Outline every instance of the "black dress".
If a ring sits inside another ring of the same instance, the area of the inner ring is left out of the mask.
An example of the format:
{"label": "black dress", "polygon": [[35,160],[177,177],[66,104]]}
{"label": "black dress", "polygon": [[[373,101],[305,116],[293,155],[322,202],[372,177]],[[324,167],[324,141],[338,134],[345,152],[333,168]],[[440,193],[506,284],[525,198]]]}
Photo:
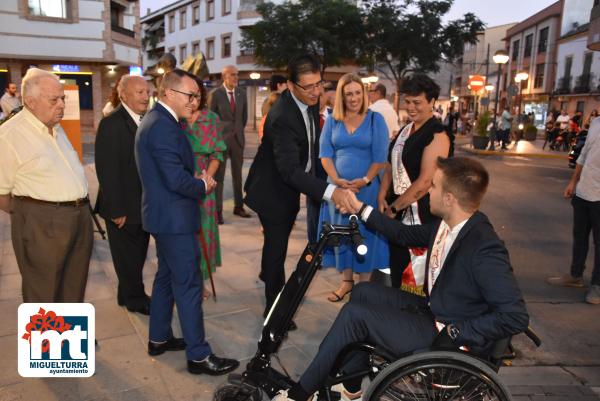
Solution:
{"label": "black dress", "polygon": [[[436,133],[444,132],[450,139],[449,157],[453,155],[454,145],[454,136],[448,133],[446,127],[435,118],[431,117],[421,127],[406,138],[402,138],[403,131],[401,131],[391,144],[389,149],[388,160],[392,166],[392,177],[397,170],[392,159],[392,153],[398,141],[405,140],[401,158],[404,169],[411,183],[413,183],[418,179],[424,150],[433,140]],[[402,276],[411,259],[409,249],[390,243],[390,270],[392,287],[404,289],[422,295],[422,285],[415,283],[417,288],[411,285],[402,285]],[[416,202],[416,207],[408,207],[397,214],[395,219],[414,224],[425,224],[437,218],[431,214],[429,204],[429,195],[428,193]],[[388,203],[389,205],[401,195],[394,192],[394,186],[393,181],[388,194]]]}

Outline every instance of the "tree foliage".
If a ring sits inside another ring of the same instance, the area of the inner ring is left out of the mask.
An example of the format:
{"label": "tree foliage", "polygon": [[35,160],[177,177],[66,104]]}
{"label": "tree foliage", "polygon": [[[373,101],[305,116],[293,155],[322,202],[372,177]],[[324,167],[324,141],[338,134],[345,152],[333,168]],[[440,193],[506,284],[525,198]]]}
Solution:
{"label": "tree foliage", "polygon": [[278,68],[285,67],[290,59],[299,53],[308,52],[318,55],[322,64],[323,71],[330,66],[337,66],[348,63],[355,63],[361,59],[358,44],[365,36],[361,13],[358,8],[344,0],[300,0],[295,2],[287,1],[281,4],[266,2],[257,6],[257,11],[263,19],[244,31],[241,47],[248,50],[253,48],[257,64]]}

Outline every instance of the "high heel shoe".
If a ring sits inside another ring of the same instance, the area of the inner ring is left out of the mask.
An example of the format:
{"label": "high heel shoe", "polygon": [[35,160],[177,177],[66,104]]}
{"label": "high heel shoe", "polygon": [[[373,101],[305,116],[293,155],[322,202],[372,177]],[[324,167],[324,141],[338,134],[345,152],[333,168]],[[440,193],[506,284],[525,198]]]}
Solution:
{"label": "high heel shoe", "polygon": [[338,302],[342,301],[345,297],[346,295],[351,293],[354,285],[354,280],[346,280],[346,279],[342,281],[345,282],[351,283],[351,288],[347,291],[340,295],[335,291],[333,291],[329,297],[327,299],[328,301],[333,302]]}

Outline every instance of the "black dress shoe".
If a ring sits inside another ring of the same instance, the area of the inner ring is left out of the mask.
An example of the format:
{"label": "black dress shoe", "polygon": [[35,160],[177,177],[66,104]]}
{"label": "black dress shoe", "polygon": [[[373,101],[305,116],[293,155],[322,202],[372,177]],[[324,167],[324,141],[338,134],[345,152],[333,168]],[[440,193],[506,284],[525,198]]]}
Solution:
{"label": "black dress shoe", "polygon": [[162,354],[167,351],[178,351],[185,350],[186,346],[185,341],[181,338],[172,337],[172,338],[162,343],[156,343],[149,341],[148,344],[148,351],[149,355],[154,356]]}
{"label": "black dress shoe", "polygon": [[243,218],[250,218],[251,216],[248,212],[247,213],[243,207],[236,208],[238,207],[234,208],[233,214],[239,216]]}
{"label": "black dress shoe", "polygon": [[149,316],[150,314],[150,305],[148,304],[137,307],[133,307],[127,306],[127,310],[130,312],[135,313],[140,313],[140,314]]}
{"label": "black dress shoe", "polygon": [[187,360],[188,367],[188,371],[193,374],[206,374],[216,376],[225,374],[234,370],[239,366],[239,362],[233,359],[221,358],[212,354],[202,361]]}
{"label": "black dress shoe", "polygon": [[217,212],[217,221],[218,225],[222,225],[224,224],[224,220],[222,214],[222,212]]}

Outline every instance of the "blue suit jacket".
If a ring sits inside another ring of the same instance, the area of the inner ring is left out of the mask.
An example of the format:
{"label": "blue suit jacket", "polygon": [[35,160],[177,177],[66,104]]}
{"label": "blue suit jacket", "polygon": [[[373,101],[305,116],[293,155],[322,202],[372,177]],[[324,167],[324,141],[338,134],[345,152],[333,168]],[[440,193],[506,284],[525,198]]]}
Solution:
{"label": "blue suit jacket", "polygon": [[205,195],[205,186],[202,180],[194,178],[195,165],[192,150],[188,140],[174,117],[161,105],[157,103],[146,115],[137,130],[135,142],[135,156],[142,185],[142,220],[143,228],[150,233],[171,234],[186,234],[198,232],[200,225],[198,200]]}

